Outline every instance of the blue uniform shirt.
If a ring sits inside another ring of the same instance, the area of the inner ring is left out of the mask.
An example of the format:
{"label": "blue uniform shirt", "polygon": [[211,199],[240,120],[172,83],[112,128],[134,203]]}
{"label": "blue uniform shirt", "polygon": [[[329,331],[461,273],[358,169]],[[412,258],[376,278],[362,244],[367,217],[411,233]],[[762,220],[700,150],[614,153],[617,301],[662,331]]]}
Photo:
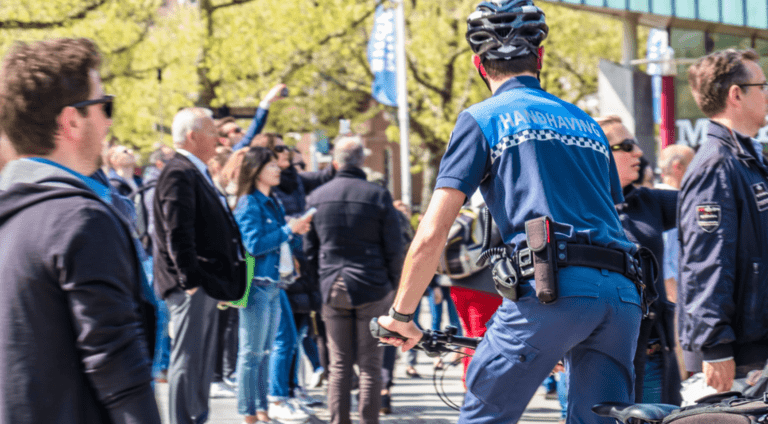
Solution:
{"label": "blue uniform shirt", "polygon": [[517,246],[525,238],[524,222],[545,214],[558,223],[555,228],[558,240],[595,245],[633,252],[637,249],[626,237],[614,205],[624,201],[615,163],[602,130],[594,120],[575,106],[543,91],[536,78],[524,76],[507,80],[492,97],[467,109],[460,114],[439,170],[436,188],[448,187],[460,190],[469,197],[479,187],[506,244]]}

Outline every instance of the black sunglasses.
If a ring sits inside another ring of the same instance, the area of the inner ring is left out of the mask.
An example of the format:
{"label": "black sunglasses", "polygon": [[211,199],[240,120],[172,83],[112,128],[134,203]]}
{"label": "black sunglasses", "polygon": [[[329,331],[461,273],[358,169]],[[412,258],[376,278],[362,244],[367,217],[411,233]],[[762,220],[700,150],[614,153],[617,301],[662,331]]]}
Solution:
{"label": "black sunglasses", "polygon": [[756,83],[736,84],[740,87],[759,86],[764,92],[767,91],[768,91],[768,82],[763,82],[765,83]]}
{"label": "black sunglasses", "polygon": [[101,104],[103,108],[105,114],[107,118],[112,118],[113,108],[113,103],[115,96],[111,95],[106,95],[102,97],[97,99],[88,100],[69,105],[70,106],[78,109],[82,109],[90,105]]}
{"label": "black sunglasses", "polygon": [[617,144],[611,146],[611,151],[616,151],[620,150],[628,153],[633,151],[638,144],[636,140],[632,139],[626,139],[621,142]]}
{"label": "black sunglasses", "polygon": [[274,146],[272,150],[276,153],[281,153],[289,150],[289,147],[285,145],[276,145],[278,146]]}

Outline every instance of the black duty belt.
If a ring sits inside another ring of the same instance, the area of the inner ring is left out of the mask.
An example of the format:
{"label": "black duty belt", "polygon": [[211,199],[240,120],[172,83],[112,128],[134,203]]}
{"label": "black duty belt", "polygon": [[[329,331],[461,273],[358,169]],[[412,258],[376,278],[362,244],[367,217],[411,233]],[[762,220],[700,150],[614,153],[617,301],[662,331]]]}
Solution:
{"label": "black duty belt", "polygon": [[[639,260],[629,253],[614,249],[596,246],[570,243],[563,241],[556,241],[557,267],[578,266],[603,269],[621,274],[638,284],[641,279],[639,274],[641,270]],[[532,251],[527,247],[520,249],[514,254],[510,254],[508,245],[508,254],[512,259],[518,269],[519,275],[526,277],[532,277],[534,273],[534,267]],[[642,283],[638,285],[645,287]]]}

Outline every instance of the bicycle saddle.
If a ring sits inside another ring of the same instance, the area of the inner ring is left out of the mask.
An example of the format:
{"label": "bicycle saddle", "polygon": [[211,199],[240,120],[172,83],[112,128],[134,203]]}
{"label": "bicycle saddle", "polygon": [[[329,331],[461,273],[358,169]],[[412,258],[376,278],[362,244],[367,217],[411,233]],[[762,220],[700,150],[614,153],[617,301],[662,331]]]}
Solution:
{"label": "bicycle saddle", "polygon": [[600,416],[613,418],[625,424],[642,423],[661,423],[664,418],[673,411],[679,409],[678,406],[666,404],[633,404],[617,402],[606,402],[595,405],[591,408],[593,412]]}

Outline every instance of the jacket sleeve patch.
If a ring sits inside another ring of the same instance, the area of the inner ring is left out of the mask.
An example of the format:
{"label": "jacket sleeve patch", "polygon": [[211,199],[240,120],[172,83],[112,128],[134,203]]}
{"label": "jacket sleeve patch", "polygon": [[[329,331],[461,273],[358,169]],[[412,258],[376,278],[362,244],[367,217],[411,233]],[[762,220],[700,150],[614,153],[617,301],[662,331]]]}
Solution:
{"label": "jacket sleeve patch", "polygon": [[763,182],[751,185],[757,207],[760,212],[768,210],[768,190]]}
{"label": "jacket sleeve patch", "polygon": [[719,228],[721,221],[721,207],[717,204],[702,204],[696,206],[697,220],[698,225],[707,233],[712,233]]}

